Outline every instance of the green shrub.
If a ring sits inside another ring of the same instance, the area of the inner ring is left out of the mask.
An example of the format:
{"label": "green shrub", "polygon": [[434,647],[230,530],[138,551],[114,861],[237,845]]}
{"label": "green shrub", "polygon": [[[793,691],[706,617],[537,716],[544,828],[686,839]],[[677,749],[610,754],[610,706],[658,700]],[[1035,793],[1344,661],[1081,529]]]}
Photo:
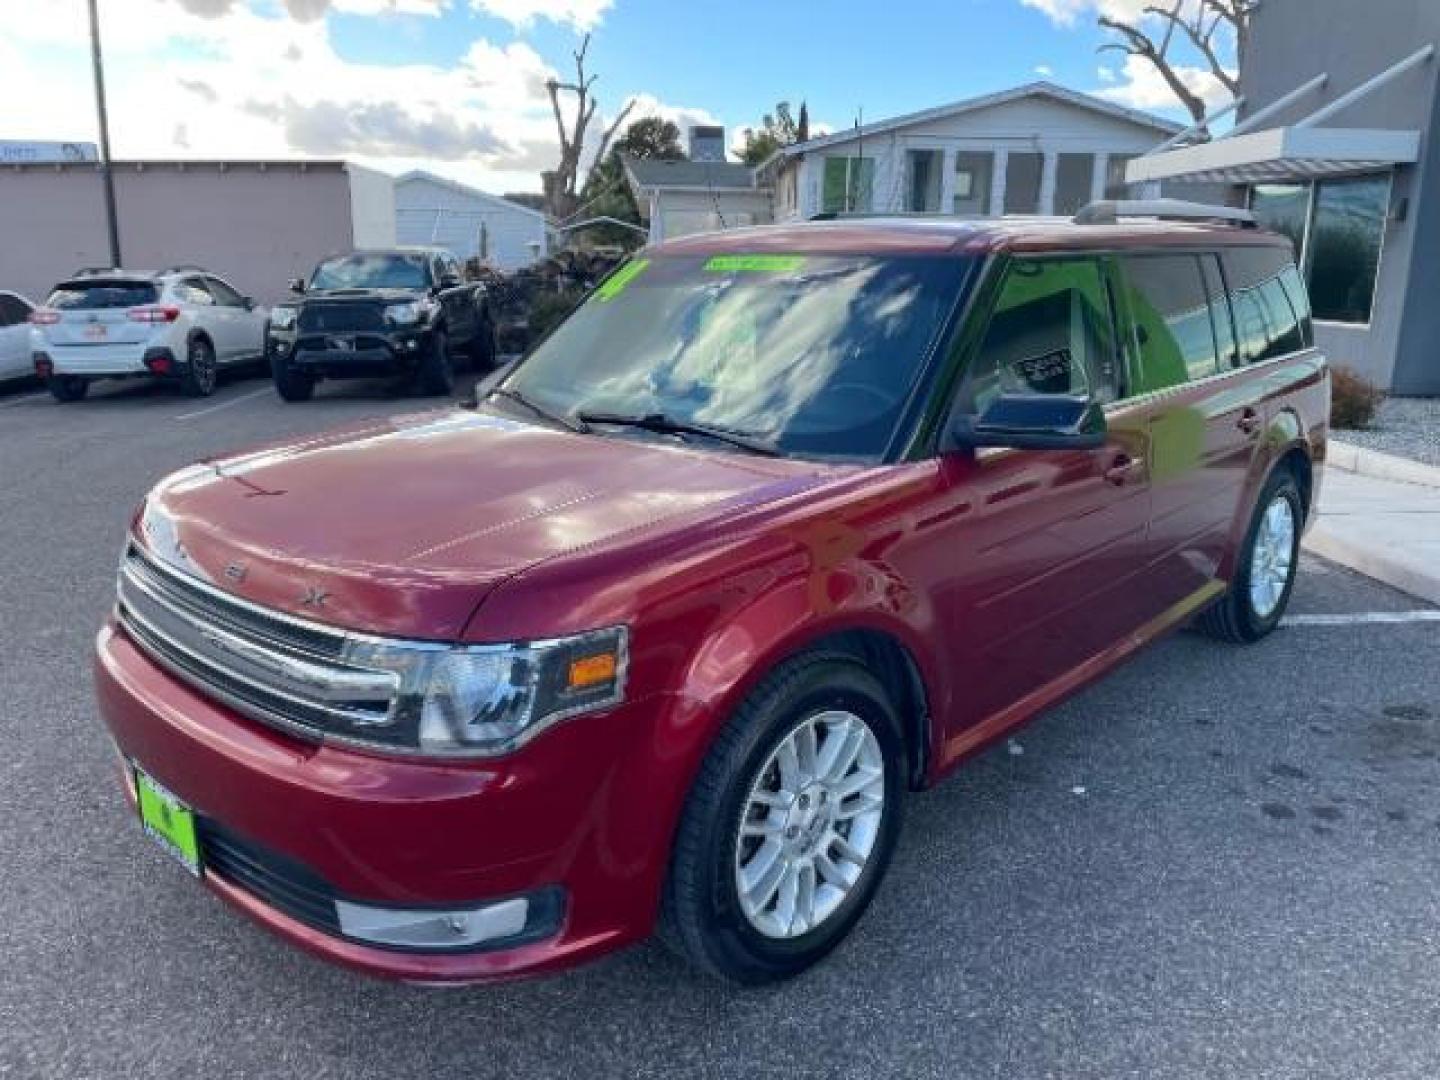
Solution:
{"label": "green shrub", "polygon": [[1373,383],[1347,368],[1335,367],[1331,371],[1332,383],[1331,422],[1334,428],[1353,430],[1368,428],[1379,406],[1386,395]]}

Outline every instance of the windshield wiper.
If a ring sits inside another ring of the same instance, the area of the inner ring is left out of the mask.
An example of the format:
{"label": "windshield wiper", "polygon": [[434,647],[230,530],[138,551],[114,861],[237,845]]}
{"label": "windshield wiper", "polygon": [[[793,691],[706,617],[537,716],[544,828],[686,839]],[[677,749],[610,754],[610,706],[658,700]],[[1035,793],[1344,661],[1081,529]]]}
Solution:
{"label": "windshield wiper", "polygon": [[589,433],[590,429],[583,417],[578,419],[543,406],[517,390],[502,386],[491,388],[486,397],[498,396],[515,402],[526,408],[534,414],[561,426],[573,432],[582,434]]}
{"label": "windshield wiper", "polygon": [[784,456],[782,451],[772,443],[749,434],[698,422],[675,419],[660,413],[633,415],[596,411],[581,411],[576,415],[585,424],[606,424],[631,427],[666,434],[693,434],[723,442],[754,454],[772,457]]}

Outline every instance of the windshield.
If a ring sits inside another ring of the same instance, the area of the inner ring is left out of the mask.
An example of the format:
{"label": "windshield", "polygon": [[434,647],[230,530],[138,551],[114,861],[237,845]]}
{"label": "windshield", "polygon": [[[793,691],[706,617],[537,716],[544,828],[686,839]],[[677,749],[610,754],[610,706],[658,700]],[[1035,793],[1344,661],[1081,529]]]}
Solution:
{"label": "windshield", "polygon": [[158,295],[156,288],[152,283],[109,279],[68,282],[57,285],[46,302],[46,306],[55,310],[128,308],[155,303]]}
{"label": "windshield", "polygon": [[421,255],[387,254],[357,254],[335,258],[319,264],[309,284],[312,290],[359,288],[368,289],[377,288],[424,289],[430,286],[425,257]]}
{"label": "windshield", "polygon": [[568,415],[655,416],[742,433],[791,454],[871,459],[884,453],[926,356],[956,298],[969,263],[956,258],[779,255],[641,257],[623,266],[522,363],[505,385],[549,411]]}

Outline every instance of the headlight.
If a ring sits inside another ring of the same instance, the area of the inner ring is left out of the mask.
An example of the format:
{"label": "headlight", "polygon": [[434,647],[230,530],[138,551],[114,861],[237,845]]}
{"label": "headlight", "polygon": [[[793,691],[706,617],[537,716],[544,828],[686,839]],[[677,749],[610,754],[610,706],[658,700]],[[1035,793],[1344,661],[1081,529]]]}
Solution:
{"label": "headlight", "polygon": [[334,734],[401,750],[439,756],[489,756],[510,751],[561,719],[609,707],[623,700],[629,638],[623,626],[564,638],[511,646],[427,647],[359,640],[346,645],[345,662],[355,667],[394,672],[400,680],[393,707],[385,724],[368,724]]}
{"label": "headlight", "polygon": [[296,321],[297,311],[294,307],[277,306],[271,309],[270,316],[270,322],[273,329],[288,329],[294,326]]}
{"label": "headlight", "polygon": [[425,320],[436,310],[436,303],[432,300],[427,298],[402,303],[386,305],[385,310],[385,316],[392,323],[398,326],[412,325]]}

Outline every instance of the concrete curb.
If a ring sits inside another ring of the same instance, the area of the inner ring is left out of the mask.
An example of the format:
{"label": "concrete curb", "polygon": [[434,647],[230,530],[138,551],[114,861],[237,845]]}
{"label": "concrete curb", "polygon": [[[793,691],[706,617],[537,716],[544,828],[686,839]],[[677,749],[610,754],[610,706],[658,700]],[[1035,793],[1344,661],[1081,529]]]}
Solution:
{"label": "concrete curb", "polygon": [[1440,468],[1406,458],[1366,449],[1332,438],[1328,443],[1325,464],[1330,467],[1378,479],[1402,482],[1440,489]]}
{"label": "concrete curb", "polygon": [[1327,523],[1322,515],[1307,532],[1302,542],[1304,549],[1420,599],[1440,605],[1440,569],[1429,560],[1409,556],[1393,549],[1379,549]]}

